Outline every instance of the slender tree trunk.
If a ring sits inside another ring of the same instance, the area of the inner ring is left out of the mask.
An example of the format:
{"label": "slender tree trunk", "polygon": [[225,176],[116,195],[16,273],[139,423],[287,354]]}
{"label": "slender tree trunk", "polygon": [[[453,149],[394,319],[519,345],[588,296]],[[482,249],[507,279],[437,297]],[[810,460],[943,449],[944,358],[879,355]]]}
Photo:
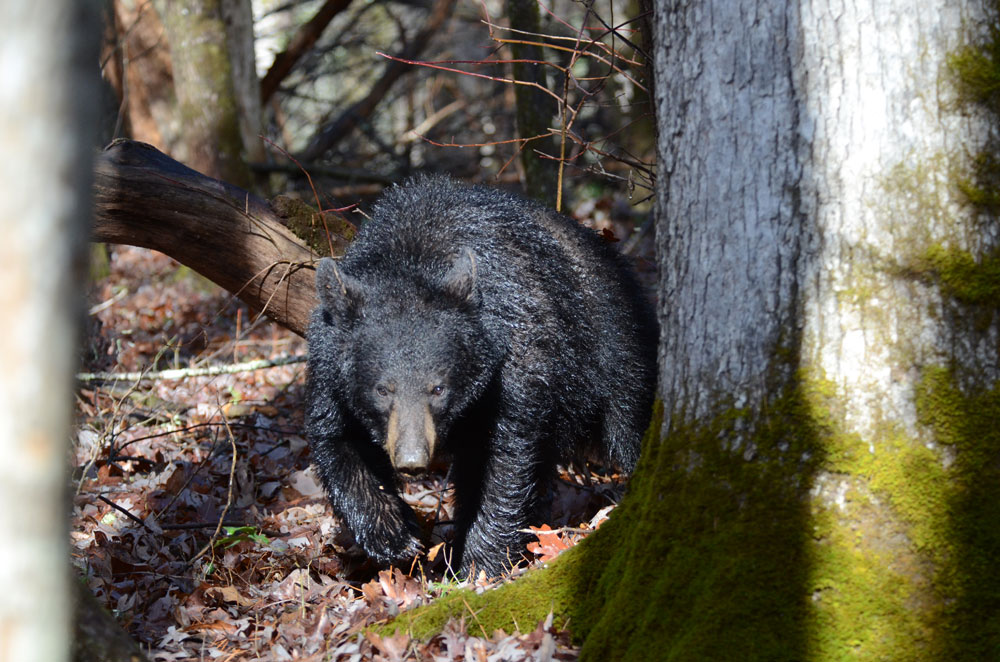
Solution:
{"label": "slender tree trunk", "polygon": [[[524,173],[524,189],[529,196],[553,207],[562,200],[558,193],[558,161],[542,158],[539,152],[552,156],[557,155],[552,138],[537,138],[524,145],[520,157]],[[547,134],[550,128],[557,124],[554,120],[557,110],[554,100],[539,89],[525,85],[515,85],[517,135],[524,140]],[[536,83],[543,87],[547,86],[547,73],[544,64],[545,56],[542,47],[523,43],[510,44],[513,61],[512,72],[514,80]],[[539,12],[536,0],[507,0],[506,10],[511,28],[518,31],[514,36],[515,40],[528,41],[541,38],[533,36],[542,34],[539,24]]]}
{"label": "slender tree trunk", "polygon": [[256,70],[256,62],[253,14],[250,0],[221,0],[221,12],[225,26],[229,59],[232,67],[233,87],[238,112],[240,132],[244,151],[244,160],[248,163],[263,162],[265,153],[264,144],[260,137],[262,126],[262,110],[260,92],[260,83]]}
{"label": "slender tree trunk", "polygon": [[148,0],[111,0],[111,16],[107,16],[101,58],[103,76],[115,90],[120,104],[118,120],[112,137],[127,136],[153,145],[167,152],[173,152],[178,140],[178,134],[182,127],[174,120],[176,104],[169,51],[160,17]]}
{"label": "slender tree trunk", "polygon": [[[169,45],[178,105],[178,120],[183,127],[182,136],[185,153],[174,155],[193,168],[210,176],[248,189],[251,180],[244,132],[260,130],[251,124],[260,117],[259,92],[257,85],[246,87],[251,76],[256,81],[252,60],[240,69],[234,68],[234,60],[246,55],[244,21],[237,20],[249,11],[249,1],[243,0],[157,0],[156,6],[163,22]],[[247,6],[241,12],[238,8],[239,2]]]}
{"label": "slender tree trunk", "polygon": [[69,655],[71,613],[66,514],[66,458],[78,324],[81,312],[78,286],[89,212],[89,186],[92,175],[92,131],[96,125],[98,32],[93,3],[65,0],[41,3],[4,0],[0,4],[0,146],[4,155],[0,169],[5,188],[0,203],[3,242],[0,246],[0,313],[3,317],[0,347],[0,525],[4,538],[0,556],[0,659],[22,662],[67,660]]}

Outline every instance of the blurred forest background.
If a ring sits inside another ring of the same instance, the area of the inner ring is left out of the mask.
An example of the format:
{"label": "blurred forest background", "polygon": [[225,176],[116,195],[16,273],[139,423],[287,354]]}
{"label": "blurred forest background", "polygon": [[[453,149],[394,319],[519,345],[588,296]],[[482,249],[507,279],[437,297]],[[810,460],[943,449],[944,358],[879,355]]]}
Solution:
{"label": "blurred forest background", "polygon": [[556,204],[560,173],[568,212],[592,218],[595,205],[603,211],[597,216],[627,221],[645,217],[651,187],[654,140],[644,42],[639,28],[650,19],[638,0],[583,3],[569,0],[489,2],[446,0],[356,1],[205,0],[201,2],[118,0],[109,3],[101,70],[108,85],[106,140],[124,136],[150,143],[190,167],[266,196],[296,192],[311,202],[315,196],[305,176],[307,171],[325,204],[339,207],[366,199],[387,184],[419,171],[443,172],[469,180],[524,187],[532,196]]}

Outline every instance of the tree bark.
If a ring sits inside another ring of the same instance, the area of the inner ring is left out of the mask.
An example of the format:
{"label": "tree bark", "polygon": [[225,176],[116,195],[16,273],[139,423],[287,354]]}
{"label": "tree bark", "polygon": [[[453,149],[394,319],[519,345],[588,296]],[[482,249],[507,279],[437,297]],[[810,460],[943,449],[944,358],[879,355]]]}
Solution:
{"label": "tree bark", "polygon": [[662,428],[648,442],[626,501],[582,552],[597,577],[577,577],[582,600],[573,622],[587,637],[580,659],[646,659],[654,649],[662,659],[984,659],[1000,647],[1000,574],[989,560],[999,555],[1000,439],[994,424],[1000,407],[997,298],[972,304],[956,294],[986,280],[994,293],[997,233],[959,194],[959,183],[990,130],[979,112],[960,104],[946,64],[961,45],[990,34],[981,3],[886,1],[867,5],[721,0],[713,3],[657,3],[656,96],[660,135],[657,233],[660,282]]}
{"label": "tree bark", "polygon": [[[511,28],[517,31],[510,46],[513,60],[511,67],[514,80],[536,83],[543,87],[548,86],[544,52],[541,46],[519,43],[523,40],[541,39],[540,34],[538,3],[533,0],[507,0],[506,11]],[[524,145],[519,155],[524,175],[524,191],[530,196],[549,206],[555,207],[561,200],[558,190],[558,160],[541,157],[539,151],[552,157],[556,152],[552,138],[537,138]],[[558,125],[554,119],[558,109],[552,98],[541,90],[527,85],[514,85],[516,105],[516,121],[519,138],[526,139],[546,134],[552,126]]]}
{"label": "tree bark", "polygon": [[71,594],[66,503],[66,440],[69,435],[78,324],[81,310],[77,281],[82,273],[90,189],[92,132],[97,122],[98,79],[93,64],[97,61],[98,31],[94,3],[61,0],[51,3],[0,1],[0,137],[3,154],[0,171],[5,188],[0,200],[0,265],[0,313],[3,317],[0,346],[0,529],[5,537],[0,552],[0,658],[22,662],[54,662],[70,658]]}
{"label": "tree bark", "polygon": [[265,145],[260,136],[263,124],[262,113],[262,102],[260,96],[260,83],[256,70],[254,19],[250,0],[221,0],[221,14],[225,28],[227,53],[232,73],[232,82],[243,149],[242,158],[246,168],[250,163],[261,162],[265,160]]}
{"label": "tree bark", "polygon": [[[251,61],[244,64],[242,79],[233,63],[243,54],[237,28],[232,19],[250,11],[248,5],[243,13],[235,10],[235,4],[247,0],[158,0],[155,4],[163,23],[169,44],[175,90],[177,95],[177,119],[183,127],[181,139],[185,150],[177,156],[197,170],[214,177],[246,187],[252,182],[243,130],[256,132],[260,125],[249,127],[254,118],[247,115],[241,103],[256,109],[256,120],[260,118],[259,90]],[[255,83],[237,95],[239,84],[252,76]]]}
{"label": "tree bark", "polygon": [[135,245],[158,250],[186,265],[231,292],[257,310],[302,336],[315,303],[313,263],[317,256],[283,225],[283,219],[264,201],[239,188],[204,176],[173,160],[146,144],[119,140],[106,148],[97,161],[95,183],[95,220],[93,241]]}

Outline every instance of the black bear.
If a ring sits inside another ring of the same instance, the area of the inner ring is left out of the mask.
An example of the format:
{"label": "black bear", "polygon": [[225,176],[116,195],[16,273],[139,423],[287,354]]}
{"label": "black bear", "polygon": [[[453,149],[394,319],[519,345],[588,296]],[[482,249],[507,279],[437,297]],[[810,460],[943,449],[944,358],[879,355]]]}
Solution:
{"label": "black bear", "polygon": [[499,575],[521,560],[526,540],[523,529],[538,522],[556,462],[588,450],[628,472],[634,468],[653,401],[657,328],[653,314],[627,262],[594,232],[557,213],[510,193],[426,176],[387,190],[339,265],[327,257],[318,263],[316,278],[318,301],[308,329],[307,429],[315,464],[333,505],[365,552],[379,563],[407,563],[422,549],[416,517],[397,492],[398,472],[419,472],[438,453],[450,459],[456,499],[456,554],[459,571]]}

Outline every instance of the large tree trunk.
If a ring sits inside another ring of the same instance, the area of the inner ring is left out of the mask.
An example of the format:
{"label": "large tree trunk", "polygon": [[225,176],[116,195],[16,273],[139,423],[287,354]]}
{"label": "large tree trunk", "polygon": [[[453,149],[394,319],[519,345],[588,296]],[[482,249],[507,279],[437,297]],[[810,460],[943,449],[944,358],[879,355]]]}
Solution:
{"label": "large tree trunk", "polygon": [[221,0],[221,11],[226,33],[226,42],[232,73],[234,97],[237,105],[240,131],[244,150],[243,160],[246,164],[263,162],[265,158],[265,147],[261,135],[263,121],[260,83],[256,69],[254,22],[251,0]]}
{"label": "large tree trunk", "polygon": [[72,379],[81,306],[77,284],[81,272],[85,231],[88,222],[92,132],[96,123],[97,80],[93,65],[97,60],[98,31],[92,3],[67,0],[44,2],[0,1],[0,147],[4,156],[0,164],[0,179],[5,185],[0,201],[0,316],[0,487],[0,527],[5,541],[0,548],[0,659],[22,662],[67,660],[70,652],[71,593],[66,512],[66,456],[72,396]]}
{"label": "large tree trunk", "polygon": [[[983,147],[986,125],[956,99],[945,63],[963,43],[986,32],[982,6],[971,2],[883,2],[865,5],[721,0],[712,3],[657,3],[657,102],[661,135],[658,219],[660,281],[662,431],[648,443],[626,502],[585,549],[600,577],[579,579],[588,597],[574,625],[587,634],[584,658],[673,659],[987,659],[999,646],[1000,469],[997,309],[994,228],[957,193],[969,156]],[[991,294],[974,302],[970,289],[983,282]]]}

